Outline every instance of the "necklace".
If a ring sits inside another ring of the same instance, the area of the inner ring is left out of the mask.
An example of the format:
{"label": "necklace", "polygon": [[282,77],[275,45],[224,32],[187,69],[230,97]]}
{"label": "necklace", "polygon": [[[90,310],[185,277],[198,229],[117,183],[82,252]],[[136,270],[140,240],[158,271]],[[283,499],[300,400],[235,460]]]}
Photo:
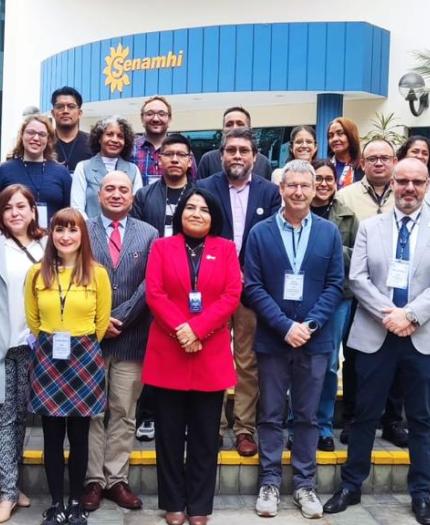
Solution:
{"label": "necklace", "polygon": [[204,241],[203,241],[194,248],[191,248],[188,243],[186,243],[186,247],[191,257],[195,257],[199,255],[199,252],[202,247],[203,247],[204,243]]}

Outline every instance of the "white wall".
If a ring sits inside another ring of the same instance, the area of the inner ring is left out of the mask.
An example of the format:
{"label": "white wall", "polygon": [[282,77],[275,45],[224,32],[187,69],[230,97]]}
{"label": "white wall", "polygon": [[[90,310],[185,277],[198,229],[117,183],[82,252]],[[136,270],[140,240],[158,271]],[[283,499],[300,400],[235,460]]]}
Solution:
{"label": "white wall", "polygon": [[[358,2],[346,2],[342,0],[309,0],[305,3],[288,0],[247,0],[245,9],[244,2],[227,0],[207,1],[196,0],[170,1],[124,0],[117,2],[102,0],[76,0],[69,2],[58,0],[9,0],[6,5],[2,146],[2,158],[13,142],[25,106],[38,105],[40,90],[40,64],[43,59],[65,49],[104,38],[156,30],[223,24],[308,21],[366,21],[391,31],[391,50],[389,91],[387,100],[353,101],[345,103],[345,115],[356,120],[363,135],[375,110],[386,113],[394,111],[400,122],[410,126],[430,126],[430,109],[417,119],[411,115],[407,103],[402,100],[397,89],[398,79],[415,63],[410,51],[428,48],[428,25],[430,18],[430,2],[426,0],[410,0],[406,3],[399,0],[362,0]],[[303,104],[295,107],[278,105],[274,108],[260,107],[251,108],[255,125],[281,125],[315,121],[315,104]],[[178,129],[201,129],[202,125],[196,126],[193,114],[188,111],[179,111],[175,116],[174,127]],[[219,108],[210,108],[199,113],[199,122],[204,122],[204,128],[218,127],[220,115]]]}

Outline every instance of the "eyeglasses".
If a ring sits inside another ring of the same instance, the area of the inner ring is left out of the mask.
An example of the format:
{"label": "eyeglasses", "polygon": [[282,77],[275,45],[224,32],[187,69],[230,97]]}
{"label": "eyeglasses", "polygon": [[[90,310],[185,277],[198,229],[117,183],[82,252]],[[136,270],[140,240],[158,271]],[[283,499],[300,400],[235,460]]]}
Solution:
{"label": "eyeglasses", "polygon": [[245,147],[240,147],[228,146],[224,148],[224,152],[229,155],[233,156],[239,153],[240,156],[245,156],[249,155],[253,153],[253,149]]}
{"label": "eyeglasses", "polygon": [[36,135],[38,136],[42,139],[44,139],[48,137],[48,133],[44,131],[37,131],[33,129],[26,129],[23,133],[30,137],[35,137]]}
{"label": "eyeglasses", "polygon": [[75,103],[57,103],[53,106],[55,110],[62,111],[65,109],[72,111],[80,107]]}
{"label": "eyeglasses", "polygon": [[424,180],[420,179],[412,179],[414,180],[408,179],[400,179],[393,177],[393,179],[398,185],[402,187],[407,187],[411,182],[415,188],[420,188],[424,187],[427,183],[428,179]]}
{"label": "eyeglasses", "polygon": [[149,119],[151,119],[157,116],[162,119],[168,118],[169,114],[167,111],[162,110],[158,111],[149,110],[143,112],[143,116],[144,116]]}
{"label": "eyeglasses", "polygon": [[178,151],[178,152],[169,151],[167,152],[160,152],[159,156],[164,157],[170,159],[174,159],[172,158],[176,157],[181,160],[182,160],[186,159],[190,157],[190,154],[188,153]]}
{"label": "eyeglasses", "polygon": [[322,184],[320,183],[326,182],[326,184],[331,184],[335,182],[335,178],[332,176],[326,176],[316,175],[315,180],[317,184]]}
{"label": "eyeglasses", "polygon": [[300,146],[304,145],[307,146],[311,146],[315,145],[315,141],[309,139],[307,139],[302,140],[298,140],[293,142],[294,145],[296,146]]}
{"label": "eyeglasses", "polygon": [[365,161],[373,165],[379,162],[386,164],[393,160],[395,156],[391,155],[383,155],[379,156],[373,155],[375,156],[370,156],[365,158]]}
{"label": "eyeglasses", "polygon": [[308,190],[312,189],[312,184],[308,183],[286,183],[285,185],[288,190],[293,191],[297,191],[299,187],[303,190]]}

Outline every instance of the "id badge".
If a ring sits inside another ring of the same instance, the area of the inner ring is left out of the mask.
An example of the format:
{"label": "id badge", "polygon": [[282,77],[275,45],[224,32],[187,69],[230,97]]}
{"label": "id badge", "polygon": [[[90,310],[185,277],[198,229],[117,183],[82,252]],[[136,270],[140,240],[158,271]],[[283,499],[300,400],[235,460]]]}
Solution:
{"label": "id badge", "polygon": [[303,297],[304,279],[304,272],[295,273],[291,272],[285,272],[283,300],[302,301]]}
{"label": "id badge", "polygon": [[410,262],[406,260],[396,259],[390,265],[387,279],[386,283],[387,287],[393,288],[404,289],[408,288]]}
{"label": "id badge", "polygon": [[196,291],[191,291],[189,294],[189,309],[191,313],[200,313],[202,310],[202,297],[200,292]]}
{"label": "id badge", "polygon": [[41,202],[37,202],[38,219],[39,225],[39,226],[43,228],[47,228],[48,226],[48,210],[47,203]]}
{"label": "id badge", "polygon": [[71,334],[68,332],[57,332],[53,334],[53,358],[56,359],[66,360],[70,358],[71,352]]}
{"label": "id badge", "polygon": [[173,235],[173,225],[165,225],[164,230],[164,237],[169,237]]}

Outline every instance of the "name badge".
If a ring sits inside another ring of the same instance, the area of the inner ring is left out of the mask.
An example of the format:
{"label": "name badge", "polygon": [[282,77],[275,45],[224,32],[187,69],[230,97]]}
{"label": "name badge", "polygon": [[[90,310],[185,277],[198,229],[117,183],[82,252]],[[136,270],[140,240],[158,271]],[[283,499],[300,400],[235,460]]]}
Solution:
{"label": "name badge", "polygon": [[196,291],[191,291],[189,294],[189,309],[191,313],[200,313],[202,310],[202,297],[200,292]]}
{"label": "name badge", "polygon": [[300,272],[296,274],[292,272],[285,272],[283,300],[302,301],[303,299],[304,277],[304,273]]}
{"label": "name badge", "polygon": [[40,226],[44,228],[48,228],[48,210],[47,203],[41,202],[37,202],[38,219],[39,225]]}
{"label": "name badge", "polygon": [[57,332],[53,334],[53,359],[69,360],[71,353],[71,334],[68,332]]}
{"label": "name badge", "polygon": [[403,260],[399,259],[395,259],[390,265],[387,279],[386,283],[387,287],[393,288],[404,289],[408,288],[410,262]]}
{"label": "name badge", "polygon": [[169,237],[173,235],[173,225],[165,225],[164,230],[164,237]]}

